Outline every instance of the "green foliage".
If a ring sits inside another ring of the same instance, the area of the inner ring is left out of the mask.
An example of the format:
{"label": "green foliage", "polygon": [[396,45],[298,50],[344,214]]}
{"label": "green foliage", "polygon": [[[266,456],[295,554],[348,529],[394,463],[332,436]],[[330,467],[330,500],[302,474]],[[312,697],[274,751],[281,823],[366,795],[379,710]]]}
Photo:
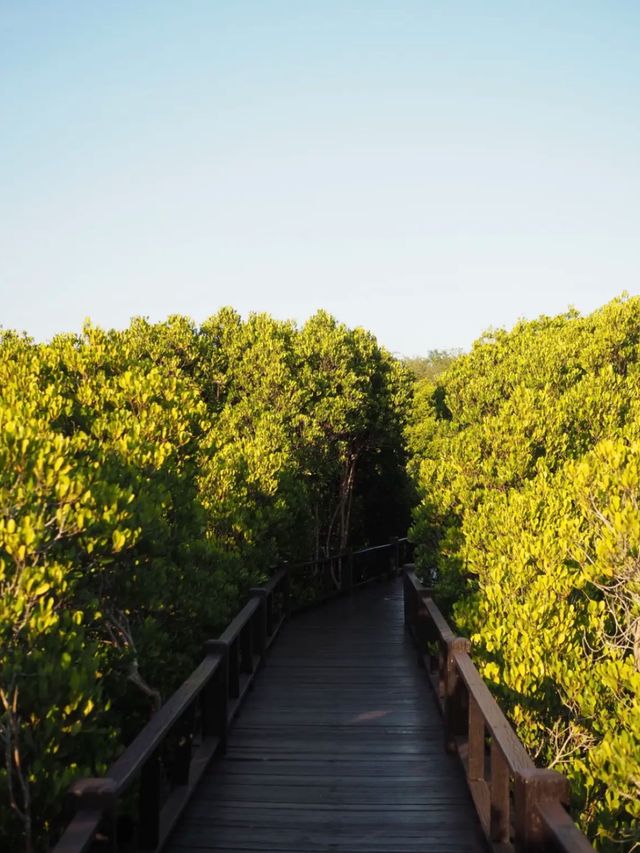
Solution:
{"label": "green foliage", "polygon": [[[402,431],[410,385],[408,374],[361,329],[349,330],[321,311],[302,328],[255,314],[245,322],[231,309],[224,309],[199,327],[181,316],[156,325],[138,318],[123,332],[106,332],[87,324],[81,335],[63,335],[42,346],[7,331],[0,338],[0,741],[0,842],[15,848],[20,835],[26,846],[44,849],[55,832],[62,794],[75,776],[100,774],[160,703],[191,671],[205,639],[216,635],[233,614],[245,593],[279,559],[300,559],[350,541],[352,507],[361,500],[360,481],[376,496],[374,515],[391,518],[406,510],[379,485],[392,476],[402,485],[404,454]],[[373,538],[362,522],[356,533],[361,541]]]}
{"label": "green foliage", "polygon": [[417,381],[424,380],[434,383],[463,352],[459,349],[441,350],[435,349],[429,351],[426,356],[407,357],[402,361]]}
{"label": "green foliage", "polygon": [[418,393],[409,438],[413,455],[410,466],[421,494],[413,529],[423,568],[434,574],[458,628],[471,636],[477,662],[514,722],[519,735],[539,761],[567,773],[585,828],[601,849],[629,849],[640,840],[640,557],[640,299],[619,298],[585,319],[575,313],[518,324],[511,332],[497,331],[482,337],[470,354],[457,359],[434,387]]}

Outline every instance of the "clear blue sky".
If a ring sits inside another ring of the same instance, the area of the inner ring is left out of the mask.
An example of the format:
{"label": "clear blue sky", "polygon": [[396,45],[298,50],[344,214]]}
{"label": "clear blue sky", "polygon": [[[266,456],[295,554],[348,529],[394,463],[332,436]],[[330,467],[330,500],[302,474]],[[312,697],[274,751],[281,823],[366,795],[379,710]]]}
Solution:
{"label": "clear blue sky", "polygon": [[467,347],[485,328],[574,306],[587,312],[623,291],[640,291],[640,3],[635,0],[493,2],[489,0],[339,0],[255,0],[99,0],[0,0],[0,324],[45,338],[61,330],[78,330],[85,316],[104,326],[124,326],[133,314],[159,319],[177,311],[201,320],[226,304],[303,320],[321,306],[349,324],[366,326],[391,350],[411,355],[442,347]]}

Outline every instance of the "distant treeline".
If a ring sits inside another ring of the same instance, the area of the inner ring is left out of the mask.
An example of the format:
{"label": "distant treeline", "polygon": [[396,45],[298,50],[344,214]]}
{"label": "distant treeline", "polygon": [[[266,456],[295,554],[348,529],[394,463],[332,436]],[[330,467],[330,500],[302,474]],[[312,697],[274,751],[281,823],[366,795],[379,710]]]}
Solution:
{"label": "distant treeline", "polygon": [[450,349],[446,350],[434,349],[428,352],[426,356],[421,356],[407,357],[403,359],[403,363],[409,370],[416,380],[428,380],[434,383],[438,378],[462,353],[462,349]]}
{"label": "distant treeline", "polygon": [[480,339],[469,354],[457,356],[442,375],[418,383],[409,435],[412,457],[409,466],[421,495],[412,530],[424,574],[435,575],[441,601],[448,602],[458,629],[473,640],[473,654],[488,682],[515,724],[518,735],[540,764],[556,768],[568,775],[584,827],[602,850],[630,850],[640,843],[640,298],[622,297],[584,318],[574,312],[518,324],[512,331],[493,331]]}
{"label": "distant treeline", "polygon": [[409,525],[403,429],[410,408],[411,374],[361,329],[348,329],[321,311],[301,327],[260,314],[243,319],[227,308],[199,326],[180,316],[156,325],[137,319],[124,331],[104,331],[87,324],[81,335],[62,335],[45,345],[8,331],[0,334],[0,849],[45,849],[54,834],[64,792],[76,776],[101,774],[162,701],[193,668],[206,638],[217,635],[239,606],[248,588],[262,580],[276,561],[305,559],[347,546],[383,542]]}

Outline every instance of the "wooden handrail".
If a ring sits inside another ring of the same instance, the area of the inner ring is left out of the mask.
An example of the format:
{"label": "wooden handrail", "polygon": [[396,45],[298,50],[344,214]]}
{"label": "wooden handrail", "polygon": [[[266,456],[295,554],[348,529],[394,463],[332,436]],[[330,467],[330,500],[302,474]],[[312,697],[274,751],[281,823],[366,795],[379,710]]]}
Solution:
{"label": "wooden handrail", "polygon": [[474,700],[483,719],[488,733],[496,742],[502,751],[512,771],[536,768],[535,764],[504,715],[472,661],[468,653],[464,652],[454,652],[456,660],[456,665],[469,694]]}
{"label": "wooden handrail", "polygon": [[161,744],[167,733],[182,717],[217,671],[223,659],[223,655],[219,653],[206,657],[189,677],[159,710],[110,768],[108,775],[116,784],[116,795],[122,793],[133,780],[140,767],[151,757]]}
{"label": "wooden handrail", "polygon": [[288,575],[288,568],[283,567],[273,575],[269,581],[263,587],[268,593],[272,593],[276,591],[280,585],[284,582]]}
{"label": "wooden handrail", "polygon": [[588,853],[595,849],[572,820],[568,812],[569,786],[567,779],[556,771],[537,768],[495,700],[470,657],[470,642],[454,634],[431,596],[431,590],[425,588],[417,578],[413,565],[403,567],[405,624],[412,635],[435,691],[444,717],[445,743],[448,750],[457,752],[463,764],[472,797],[488,842],[493,850],[521,853]]}
{"label": "wooden handrail", "polygon": [[[368,554],[373,552],[382,551],[388,551],[390,547],[390,544],[382,544],[384,545],[373,546],[363,549],[361,549],[356,553],[360,555]],[[408,541],[407,537],[401,540],[399,539],[394,541],[401,542],[406,542]]]}
{"label": "wooden handrail", "polygon": [[247,625],[249,621],[259,607],[260,603],[257,597],[253,597],[244,607],[232,621],[220,636],[220,640],[224,642],[231,643],[238,639],[242,631]]}
{"label": "wooden handrail", "polygon": [[66,853],[71,850],[75,853],[85,853],[93,844],[97,831],[104,819],[105,805],[100,805],[90,809],[81,807],[77,810],[73,819],[55,848],[55,853]]}
{"label": "wooden handrail", "polygon": [[[390,564],[395,572],[400,568],[399,556],[408,543],[408,539],[396,540],[386,545],[333,555],[319,560],[278,569],[264,586],[250,590],[250,599],[218,638],[205,643],[205,658],[111,766],[105,777],[78,779],[71,787],[69,794],[76,812],[53,849],[53,853],[86,853],[91,849],[99,832],[102,839],[100,850],[117,851],[116,805],[118,800],[138,782],[137,850],[160,851],[206,768],[217,752],[225,750],[227,730],[237,712],[261,662],[288,615],[300,608],[298,602],[292,600],[291,577],[310,567],[330,572],[337,562],[351,565],[354,558],[365,561],[373,554],[390,552],[392,562],[375,564],[362,583],[354,583],[351,572],[346,572],[323,598],[346,593],[354,587],[388,573]],[[163,753],[170,738],[172,742],[172,761],[168,764]],[[162,787],[170,789],[163,798]]]}
{"label": "wooden handrail", "polygon": [[430,598],[425,598],[424,604],[432,622],[437,630],[440,641],[446,643],[452,642],[455,638],[453,631],[448,625],[434,601]]}
{"label": "wooden handrail", "polygon": [[573,853],[592,853],[593,847],[577,827],[564,807],[556,801],[541,804],[536,808],[546,832],[553,838],[556,847],[561,850],[569,850]]}

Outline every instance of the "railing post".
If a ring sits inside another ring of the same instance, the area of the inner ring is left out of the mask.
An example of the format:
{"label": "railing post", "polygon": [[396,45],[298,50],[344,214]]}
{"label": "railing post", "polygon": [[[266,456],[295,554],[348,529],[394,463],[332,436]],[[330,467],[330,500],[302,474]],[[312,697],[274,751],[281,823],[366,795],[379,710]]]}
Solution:
{"label": "railing post", "polygon": [[226,750],[228,719],[228,704],[230,683],[229,674],[230,646],[226,641],[218,639],[212,639],[205,642],[205,652],[207,656],[221,654],[221,660],[217,671],[203,691],[203,736],[208,737],[218,736],[220,740],[220,750],[223,754]]}
{"label": "railing post", "polygon": [[454,752],[456,748],[455,737],[464,733],[466,724],[464,709],[462,703],[463,687],[456,665],[456,652],[470,652],[470,641],[462,637],[456,637],[447,643],[444,671],[444,707],[445,741],[447,751]]}
{"label": "railing post", "polygon": [[542,853],[549,848],[549,839],[545,838],[545,832],[542,821],[537,810],[537,806],[551,802],[559,802],[566,806],[569,801],[569,783],[565,777],[553,770],[532,768],[518,771],[515,776],[515,812],[516,846],[517,853]]}
{"label": "railing post", "polygon": [[259,656],[263,655],[265,651],[267,642],[268,633],[268,618],[267,607],[268,591],[262,588],[256,587],[249,590],[251,596],[259,599],[259,606],[251,620],[254,635],[253,648]]}
{"label": "railing post", "polygon": [[103,778],[86,778],[77,780],[70,786],[69,793],[76,811],[94,809],[99,810],[103,815],[108,828],[107,830],[109,839],[108,845],[105,849],[114,853],[118,848],[116,815],[117,799],[117,785],[113,779],[107,777]]}

